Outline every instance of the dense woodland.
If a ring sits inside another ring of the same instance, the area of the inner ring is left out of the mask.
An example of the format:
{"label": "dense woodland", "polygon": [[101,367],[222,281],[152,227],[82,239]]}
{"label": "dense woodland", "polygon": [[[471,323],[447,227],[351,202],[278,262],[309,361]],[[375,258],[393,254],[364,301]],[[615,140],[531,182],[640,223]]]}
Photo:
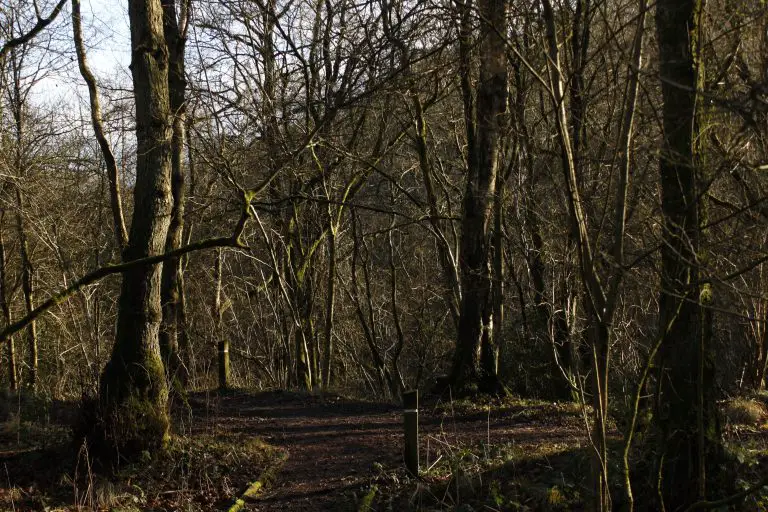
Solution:
{"label": "dense woodland", "polygon": [[[217,346],[226,340],[231,356],[227,387],[335,392],[396,402],[410,388],[462,396],[510,395],[580,403],[592,446],[592,486],[587,502],[593,510],[705,508],[740,491],[729,477],[733,457],[723,442],[720,401],[764,391],[768,360],[768,7],[759,0],[541,0],[369,0],[129,0],[131,67],[110,76],[90,70],[89,51],[107,44],[81,0],[3,0],[0,6],[0,308],[3,341],[0,380],[9,391],[83,402],[78,436],[105,462],[163,449],[172,431],[168,398],[219,386]],[[51,95],[51,76],[77,84],[78,102]]]}

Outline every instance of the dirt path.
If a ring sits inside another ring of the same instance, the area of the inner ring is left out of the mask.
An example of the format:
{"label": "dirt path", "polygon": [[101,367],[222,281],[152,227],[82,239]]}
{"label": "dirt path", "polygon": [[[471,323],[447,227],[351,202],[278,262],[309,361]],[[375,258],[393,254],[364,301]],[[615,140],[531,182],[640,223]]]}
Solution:
{"label": "dirt path", "polygon": [[[199,428],[216,428],[260,437],[268,443],[286,450],[288,456],[275,482],[255,501],[247,506],[249,511],[334,511],[355,510],[355,498],[383,468],[388,470],[402,466],[402,419],[400,409],[387,405],[333,398],[322,398],[283,392],[198,396],[191,400],[196,415],[207,418]],[[420,421],[422,464],[453,443],[502,442],[512,441],[521,445],[545,442],[573,442],[575,436],[580,436],[578,426],[572,429],[557,425],[549,427],[538,420],[533,424],[514,411],[483,412],[459,416],[430,406],[422,408]]]}

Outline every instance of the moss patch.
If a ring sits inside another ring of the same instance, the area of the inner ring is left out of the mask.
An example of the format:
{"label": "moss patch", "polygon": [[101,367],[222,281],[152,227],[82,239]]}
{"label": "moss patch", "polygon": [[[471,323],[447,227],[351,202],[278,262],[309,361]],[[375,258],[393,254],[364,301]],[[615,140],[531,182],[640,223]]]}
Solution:
{"label": "moss patch", "polygon": [[155,452],[164,449],[169,440],[169,432],[170,420],[166,405],[132,396],[120,403],[106,407],[96,398],[89,398],[82,401],[79,418],[74,427],[73,435],[76,446],[80,446],[87,441],[89,455],[106,468],[116,468],[123,464],[132,462],[140,458],[144,452]]}

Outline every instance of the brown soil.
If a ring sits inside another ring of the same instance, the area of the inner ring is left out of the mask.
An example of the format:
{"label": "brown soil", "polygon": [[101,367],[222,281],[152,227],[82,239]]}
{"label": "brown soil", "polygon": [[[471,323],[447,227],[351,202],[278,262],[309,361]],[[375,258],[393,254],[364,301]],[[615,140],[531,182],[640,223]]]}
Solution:
{"label": "brown soil", "polygon": [[[272,445],[284,449],[288,456],[274,482],[255,500],[248,503],[248,511],[333,511],[356,510],[358,500],[370,483],[387,471],[391,472],[402,467],[402,411],[390,405],[344,399],[337,397],[322,397],[283,392],[269,392],[254,394],[236,392],[223,395],[195,395],[190,401],[195,420],[193,430],[201,432],[215,430],[257,436]],[[545,443],[559,443],[571,445],[583,436],[577,420],[564,425],[561,421],[543,421],[540,415],[534,419],[529,416],[530,408],[501,408],[486,412],[452,412],[450,407],[437,408],[431,404],[422,407],[420,419],[422,465],[430,463],[452,446],[511,443],[523,449]]]}

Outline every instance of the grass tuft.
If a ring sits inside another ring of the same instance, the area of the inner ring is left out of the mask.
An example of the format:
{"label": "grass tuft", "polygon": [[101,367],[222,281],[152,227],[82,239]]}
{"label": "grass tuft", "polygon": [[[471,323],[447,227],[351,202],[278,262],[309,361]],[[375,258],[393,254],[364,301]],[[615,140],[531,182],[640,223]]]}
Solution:
{"label": "grass tuft", "polygon": [[745,398],[736,398],[726,402],[724,408],[724,414],[728,424],[735,425],[757,426],[765,422],[768,417],[768,411],[765,405],[758,400]]}

